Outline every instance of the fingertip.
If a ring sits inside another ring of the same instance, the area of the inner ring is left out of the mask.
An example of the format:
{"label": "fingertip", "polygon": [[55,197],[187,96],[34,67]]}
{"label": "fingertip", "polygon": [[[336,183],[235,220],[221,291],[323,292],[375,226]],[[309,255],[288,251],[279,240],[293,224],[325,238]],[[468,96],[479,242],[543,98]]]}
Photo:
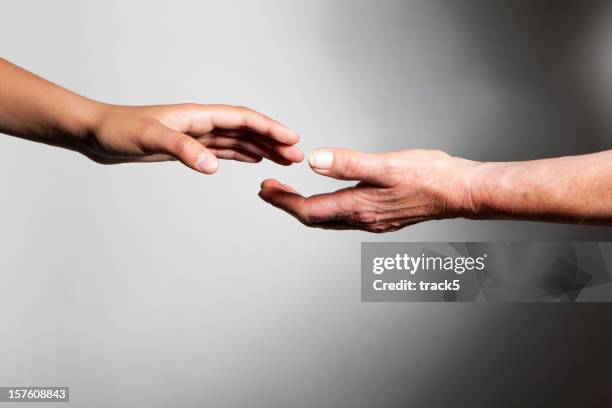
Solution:
{"label": "fingertip", "polygon": [[205,150],[198,154],[195,165],[196,169],[205,174],[212,174],[217,171],[219,166],[219,162],[216,156],[210,152]]}
{"label": "fingertip", "polygon": [[266,185],[267,184],[273,180],[275,179],[267,179],[263,180],[260,184],[260,188],[264,188]]}
{"label": "fingertip", "polygon": [[280,190],[276,187],[270,186],[264,186],[259,190],[258,195],[261,199],[269,203],[273,203],[273,201],[274,193],[279,191]]}
{"label": "fingertip", "polygon": [[271,129],[271,133],[278,141],[289,145],[293,145],[299,142],[300,136],[295,132],[290,129],[284,125],[277,122],[275,124]]}
{"label": "fingertip", "polygon": [[206,175],[211,175],[217,172],[218,170],[218,161],[216,166],[211,168],[208,170],[203,171],[203,173],[208,174]]}
{"label": "fingertip", "polygon": [[331,168],[334,158],[334,152],[327,148],[317,148],[311,152],[308,159],[310,167],[315,171],[320,170],[326,170]]}
{"label": "fingertip", "polygon": [[297,133],[293,132],[294,131],[288,130],[292,133],[295,140],[295,144],[296,144],[301,140],[301,136]]}
{"label": "fingertip", "polygon": [[300,194],[294,188],[287,184],[282,183],[275,179],[267,179],[262,182],[260,186],[261,190],[266,190],[272,193],[275,191],[278,191],[286,193]]}
{"label": "fingertip", "polygon": [[294,146],[279,146],[277,151],[281,156],[288,164],[298,163],[304,160],[304,155],[301,150]]}
{"label": "fingertip", "polygon": [[295,163],[299,163],[303,162],[304,158],[305,157],[303,152],[300,149],[296,148],[295,147],[296,152],[295,159]]}
{"label": "fingertip", "polygon": [[282,182],[281,184],[278,180],[271,178],[267,179],[266,179],[261,183],[260,188],[275,187],[277,187],[282,186]]}

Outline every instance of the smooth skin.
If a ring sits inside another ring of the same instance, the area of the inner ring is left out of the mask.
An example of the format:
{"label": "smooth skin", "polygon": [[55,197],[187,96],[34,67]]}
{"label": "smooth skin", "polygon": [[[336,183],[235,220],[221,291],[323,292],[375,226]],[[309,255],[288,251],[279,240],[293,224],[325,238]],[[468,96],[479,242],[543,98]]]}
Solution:
{"label": "smooth skin", "polygon": [[612,225],[612,150],[586,155],[520,162],[499,163],[482,163],[454,157],[437,150],[411,150],[383,153],[365,153],[342,149],[325,148],[316,150],[310,155],[309,162],[313,171],[321,175],[338,179],[360,181],[357,185],[334,192],[305,198],[291,187],[272,179],[263,181],[259,195],[263,200],[289,213],[307,226],[332,229],[354,229],[380,233],[394,231],[423,221],[454,218],[526,220],[588,224]]}
{"label": "smooth skin", "polygon": [[151,162],[178,160],[192,169],[207,174],[215,173],[219,165],[218,159],[228,159],[255,164],[265,158],[282,165],[288,165],[303,161],[303,154],[295,145],[299,139],[298,135],[273,119],[245,107],[189,104],[150,106],[124,106],[105,104],[83,97],[51,83],[0,58],[0,132],[29,140],[67,148],[81,153],[98,163],[109,164],[132,162]]}

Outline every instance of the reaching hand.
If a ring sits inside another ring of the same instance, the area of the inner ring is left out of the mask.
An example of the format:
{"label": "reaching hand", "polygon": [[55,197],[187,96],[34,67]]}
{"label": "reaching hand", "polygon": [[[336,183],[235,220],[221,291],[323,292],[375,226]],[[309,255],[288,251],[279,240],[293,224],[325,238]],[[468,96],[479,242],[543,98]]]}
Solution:
{"label": "reaching hand", "polygon": [[334,229],[357,229],[372,232],[389,232],[426,220],[456,217],[471,212],[471,199],[468,186],[470,171],[477,163],[451,157],[444,152],[428,150],[410,150],[390,153],[370,154],[341,149],[321,149],[313,152],[309,159],[312,169],[319,174],[343,180],[359,180],[360,184],[331,193],[316,195],[305,199],[291,187],[273,179],[263,181],[259,195],[262,199],[292,215],[307,226]]}
{"label": "reaching hand", "polygon": [[178,160],[192,169],[205,173],[214,173],[218,166],[218,158],[254,163],[266,158],[282,165],[287,165],[302,161],[304,155],[294,145],[300,139],[297,135],[281,124],[261,114],[247,108],[222,105],[208,105],[182,104],[180,105],[132,107],[124,106],[101,105],[89,135],[85,136],[84,148],[80,149],[85,155],[100,163],[142,162]]}
{"label": "reaching hand", "polygon": [[294,146],[300,138],[280,123],[247,108],[223,105],[205,105],[189,104],[135,107],[104,104],[81,96],[62,88],[32,74],[0,58],[0,132],[35,141],[76,150],[97,162],[107,164],[127,162],[145,162],[171,160],[179,160],[190,168],[207,174],[214,173],[218,167],[218,158],[250,162],[257,162],[266,158],[283,165],[300,162],[304,155]]}
{"label": "reaching hand", "polygon": [[[489,219],[506,219],[601,224],[612,225],[612,150],[585,155],[519,162],[480,163],[452,157],[440,151],[418,150],[373,154],[340,149],[321,149],[312,153],[309,161],[314,171],[322,175],[340,179],[361,181],[357,185],[331,193],[304,198],[290,187],[274,180],[262,182],[260,197],[295,216],[306,225],[326,228],[363,230],[375,232],[393,231],[424,220],[459,217]],[[179,105],[132,107],[103,104],[76,94],[42,79],[0,58],[0,132],[22,138],[78,151],[100,163],[110,163],[179,160],[190,168],[209,175],[218,169],[218,158],[252,162],[266,158],[283,165],[300,162],[304,156],[295,146],[299,137],[279,123],[247,108],[218,105],[183,104]]]}

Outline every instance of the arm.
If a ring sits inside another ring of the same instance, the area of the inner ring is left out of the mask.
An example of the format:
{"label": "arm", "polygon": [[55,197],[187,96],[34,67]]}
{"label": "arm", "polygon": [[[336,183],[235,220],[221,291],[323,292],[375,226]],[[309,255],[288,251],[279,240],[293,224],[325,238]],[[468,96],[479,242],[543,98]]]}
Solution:
{"label": "arm", "polygon": [[55,85],[0,58],[0,132],[26,139],[75,150],[100,163],[144,162],[170,160],[179,160],[192,169],[205,173],[214,173],[218,166],[218,158],[254,162],[267,158],[283,165],[301,161],[304,155],[293,145],[299,140],[297,135],[279,123],[261,114],[246,108],[222,105],[206,105],[190,104],[150,106],[124,106],[104,104],[81,96]]}
{"label": "arm", "polygon": [[322,149],[314,151],[309,160],[314,171],[322,175],[345,180],[359,180],[358,185],[335,192],[304,198],[292,188],[275,180],[265,180],[259,195],[266,201],[290,213],[307,225],[335,229],[358,229],[374,232],[385,232],[397,230],[409,225],[428,220],[452,218],[531,220],[575,223],[612,224],[612,151],[580,156],[511,163],[481,163],[453,157],[439,151],[417,150],[375,154],[362,153],[341,149]]}
{"label": "arm", "polygon": [[607,224],[612,226],[612,150],[591,154],[521,162],[499,163],[483,163],[475,169],[471,186],[475,212],[474,218],[492,218],[534,220],[574,223]]}

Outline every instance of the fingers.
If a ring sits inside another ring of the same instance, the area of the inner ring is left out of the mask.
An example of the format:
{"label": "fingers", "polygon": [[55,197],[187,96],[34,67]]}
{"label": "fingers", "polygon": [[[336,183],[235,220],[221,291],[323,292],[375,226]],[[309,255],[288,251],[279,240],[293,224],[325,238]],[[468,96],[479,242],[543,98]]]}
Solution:
{"label": "fingers", "polygon": [[425,216],[411,217],[407,221],[405,213],[382,212],[380,208],[372,204],[370,199],[364,200],[364,194],[372,194],[368,190],[379,189],[379,187],[369,186],[357,186],[336,191],[332,193],[322,194],[306,198],[302,196],[289,186],[269,178],[262,183],[259,195],[263,200],[293,216],[307,226],[328,229],[346,230],[351,229],[379,233],[395,231],[409,225],[432,218]]}
{"label": "fingers", "polygon": [[252,155],[247,152],[242,151],[233,149],[226,149],[208,148],[216,157],[220,159],[231,160],[239,161],[249,163],[257,163],[262,160],[262,156],[258,156]]}
{"label": "fingers", "polygon": [[[260,113],[244,107],[240,107],[224,105],[203,105],[198,107],[202,119],[208,119],[209,131],[213,129],[247,129],[253,132],[267,137],[280,143],[288,145],[295,145],[299,140],[299,136],[294,132],[278,122]],[[192,125],[197,127],[197,122]]]}
{"label": "fingers", "polygon": [[261,184],[261,188],[259,195],[263,200],[276,207],[285,211],[299,220],[305,223],[302,219],[306,218],[304,214],[304,208],[305,198],[293,190],[288,188],[284,185],[276,180],[270,179],[271,180],[266,180]]}
{"label": "fingers", "polygon": [[271,140],[267,140],[266,144],[259,142],[256,137],[264,138],[263,136],[259,136],[247,131],[234,131],[213,132],[222,136],[215,136],[205,145],[210,149],[229,149],[241,151],[249,154],[253,156],[263,157],[282,165],[289,165],[302,160],[303,156],[299,150],[292,146],[283,146],[293,150],[288,151],[275,147],[281,145]]}
{"label": "fingers", "polygon": [[294,163],[298,163],[302,161],[304,157],[303,153],[295,146],[281,144],[274,141],[264,136],[256,134],[251,133],[249,138],[259,145],[268,150],[275,155],[283,158],[285,162],[288,162],[288,164]]}
{"label": "fingers", "polygon": [[185,134],[173,130],[166,127],[161,124],[154,124],[142,136],[141,144],[144,150],[154,152],[167,154],[174,157],[187,166],[197,171],[207,174],[212,174],[218,169],[218,159],[211,151],[193,138]]}
{"label": "fingers", "polygon": [[383,186],[390,186],[396,181],[397,175],[397,163],[386,154],[378,154],[364,153],[345,149],[323,148],[312,151],[309,159],[309,163],[312,169],[319,174],[343,180],[357,180],[372,184]]}
{"label": "fingers", "polygon": [[238,150],[249,153],[254,156],[263,157],[264,153],[262,148],[251,142],[235,138],[229,137],[225,137],[221,136],[219,137],[214,137],[206,146],[210,149],[223,149]]}
{"label": "fingers", "polygon": [[262,199],[274,206],[285,211],[293,216],[303,223],[310,226],[323,226],[327,223],[337,223],[346,219],[351,213],[351,206],[350,191],[345,189],[332,193],[316,195],[308,198],[303,197],[292,188],[273,179],[268,179],[263,182],[259,194]]}

